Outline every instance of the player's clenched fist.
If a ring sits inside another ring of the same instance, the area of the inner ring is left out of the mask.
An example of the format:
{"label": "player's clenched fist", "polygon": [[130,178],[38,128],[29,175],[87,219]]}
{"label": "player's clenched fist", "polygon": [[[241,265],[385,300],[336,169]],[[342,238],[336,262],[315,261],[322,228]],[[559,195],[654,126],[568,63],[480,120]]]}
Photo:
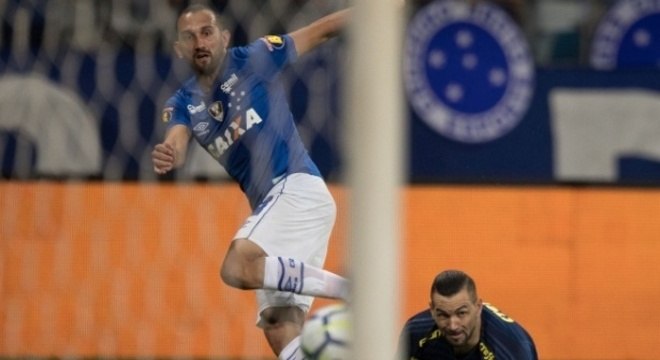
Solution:
{"label": "player's clenched fist", "polygon": [[175,160],[175,151],[174,147],[170,144],[166,143],[160,143],[162,144],[157,144],[152,152],[152,159],[154,166],[154,171],[160,175],[164,174],[168,172],[174,168]]}

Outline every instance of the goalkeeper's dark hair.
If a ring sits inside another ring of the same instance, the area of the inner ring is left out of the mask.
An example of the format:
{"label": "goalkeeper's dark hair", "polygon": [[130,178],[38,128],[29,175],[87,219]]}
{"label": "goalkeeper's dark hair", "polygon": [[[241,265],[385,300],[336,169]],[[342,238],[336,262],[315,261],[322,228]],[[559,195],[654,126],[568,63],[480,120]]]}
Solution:
{"label": "goalkeeper's dark hair", "polygon": [[434,280],[431,289],[431,298],[435,292],[446,297],[452,296],[464,289],[467,289],[470,298],[473,302],[477,300],[477,294],[476,285],[473,279],[469,275],[462,271],[458,270],[447,270],[438,274]]}

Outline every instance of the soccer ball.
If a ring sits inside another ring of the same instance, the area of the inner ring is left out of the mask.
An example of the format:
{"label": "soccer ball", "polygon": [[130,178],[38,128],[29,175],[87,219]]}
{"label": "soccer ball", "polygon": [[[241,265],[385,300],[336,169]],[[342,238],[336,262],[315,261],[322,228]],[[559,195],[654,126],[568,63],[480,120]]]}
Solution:
{"label": "soccer ball", "polygon": [[301,348],[307,359],[314,360],[348,360],[350,355],[351,333],[351,314],[348,308],[345,304],[334,304],[323,307],[316,311],[304,325],[301,334]]}

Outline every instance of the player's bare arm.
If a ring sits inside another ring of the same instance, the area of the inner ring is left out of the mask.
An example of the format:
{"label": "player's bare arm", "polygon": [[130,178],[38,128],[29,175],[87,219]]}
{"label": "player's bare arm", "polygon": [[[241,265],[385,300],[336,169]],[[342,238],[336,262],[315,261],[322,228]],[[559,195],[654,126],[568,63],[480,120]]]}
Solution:
{"label": "player's bare arm", "polygon": [[189,140],[190,140],[190,134],[187,128],[183,125],[174,125],[167,133],[165,140],[161,143],[156,145],[152,153],[152,159],[154,166],[154,171],[160,175],[164,174],[184,164]]}
{"label": "player's bare arm", "polygon": [[349,19],[351,9],[346,9],[331,14],[321,18],[308,25],[289,34],[293,39],[299,56],[309,51],[333,37],[345,26]]}

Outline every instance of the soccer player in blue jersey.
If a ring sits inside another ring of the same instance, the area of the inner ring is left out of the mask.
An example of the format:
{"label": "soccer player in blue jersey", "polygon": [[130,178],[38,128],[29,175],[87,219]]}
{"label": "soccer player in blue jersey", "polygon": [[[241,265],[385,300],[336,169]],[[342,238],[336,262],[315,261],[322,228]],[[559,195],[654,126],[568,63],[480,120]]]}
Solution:
{"label": "soccer player in blue jersey", "polygon": [[474,360],[537,360],[536,347],[531,337],[523,327],[491,305],[483,302],[478,296],[475,283],[471,277],[462,271],[448,270],[438,274],[434,280],[431,290],[430,310],[425,310],[415,315],[406,322],[400,338],[401,353],[409,360],[437,360],[441,359]]}
{"label": "soccer player in blue jersey", "polygon": [[221,278],[227,285],[244,290],[256,290],[258,303],[257,324],[262,327],[268,343],[280,359],[303,359],[299,346],[299,333],[314,296],[337,299],[347,299],[349,284],[346,279],[323,269],[329,238],[336,217],[336,205],[317,167],[302,144],[286,99],[286,94],[278,79],[279,73],[294,60],[337,34],[348,21],[349,10],[340,11],[326,16],[290,34],[265,36],[245,46],[229,47],[230,34],[223,26],[218,14],[207,6],[193,5],[182,11],[177,22],[178,37],[175,46],[176,54],[190,63],[195,74],[165,103],[162,118],[168,125],[164,141],[156,146],[151,154],[156,174],[164,174],[184,164],[188,144],[193,138],[216,159],[239,185],[249,201],[252,212],[235,235],[221,267]]}

